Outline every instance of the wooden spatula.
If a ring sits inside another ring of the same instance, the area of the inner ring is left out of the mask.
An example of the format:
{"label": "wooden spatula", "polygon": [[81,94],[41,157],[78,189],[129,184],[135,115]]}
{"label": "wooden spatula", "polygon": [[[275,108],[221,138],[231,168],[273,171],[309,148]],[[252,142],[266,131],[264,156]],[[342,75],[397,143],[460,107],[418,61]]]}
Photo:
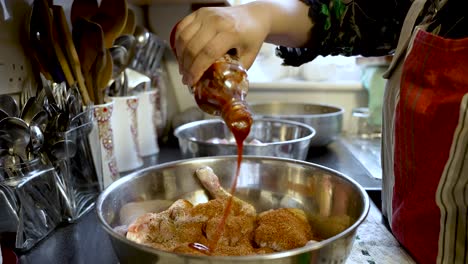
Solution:
{"label": "wooden spatula", "polygon": [[83,74],[88,92],[94,103],[96,103],[95,92],[95,83],[93,79],[93,71],[95,70],[94,65],[98,56],[103,57],[105,52],[103,31],[99,24],[93,22],[85,18],[77,18],[73,26],[72,35],[81,65]]}
{"label": "wooden spatula", "polygon": [[128,34],[129,35],[133,35],[135,31],[136,25],[136,19],[134,11],[130,9],[128,9],[127,14],[127,18],[125,26],[120,35],[124,35]]}
{"label": "wooden spatula", "polygon": [[83,99],[83,103],[86,105],[90,104],[90,98],[86,86],[81,68],[81,64],[76,50],[73,41],[72,36],[67,23],[64,11],[62,6],[54,5],[52,8],[54,20],[58,34],[59,38],[58,40],[61,47],[63,47],[69,66],[76,81],[78,85],[79,90]]}
{"label": "wooden spatula", "polygon": [[98,1],[96,0],[74,0],[71,8],[70,15],[70,19],[73,26],[75,22],[78,18],[86,18],[91,20],[92,17],[98,12],[99,6]]}
{"label": "wooden spatula", "polygon": [[112,72],[113,62],[112,57],[110,52],[107,48],[105,54],[105,58],[102,60],[105,62],[99,72],[96,73],[97,87],[96,86],[97,92],[97,100],[100,104],[104,103],[106,89],[112,77]]}
{"label": "wooden spatula", "polygon": [[108,48],[112,47],[114,40],[120,35],[126,24],[128,7],[126,0],[102,0],[98,11],[95,16],[91,20],[97,23],[102,27],[104,33],[105,43],[105,47]]}

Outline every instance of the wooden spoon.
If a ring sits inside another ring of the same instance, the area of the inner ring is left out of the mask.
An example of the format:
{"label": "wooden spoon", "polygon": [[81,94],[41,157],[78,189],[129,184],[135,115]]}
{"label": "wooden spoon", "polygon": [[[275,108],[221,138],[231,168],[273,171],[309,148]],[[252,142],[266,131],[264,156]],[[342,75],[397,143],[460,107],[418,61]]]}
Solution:
{"label": "wooden spoon", "polygon": [[108,85],[112,77],[113,64],[113,60],[110,52],[107,48],[106,50],[105,57],[105,64],[100,72],[97,77],[98,83],[97,87],[98,93],[99,95],[97,101],[101,103],[100,104],[104,103],[105,92]]}
{"label": "wooden spoon", "polygon": [[31,33],[31,28],[33,9],[31,9],[31,11],[26,15],[25,20],[25,29],[26,33],[25,38],[25,44],[23,45],[27,54],[29,55],[32,62],[33,67],[37,69],[38,72],[43,74],[46,79],[50,80],[54,79],[49,71],[50,69],[42,62],[41,61],[38,54],[37,47],[37,46],[33,44],[37,41],[35,37]]}
{"label": "wooden spoon", "polygon": [[68,62],[70,68],[77,82],[79,90],[85,105],[89,105],[91,103],[90,98],[88,93],[83,75],[79,58],[73,42],[72,35],[70,31],[68,26],[63,8],[60,6],[54,5],[52,7],[55,25],[56,25],[58,34],[60,37],[59,41],[61,45],[64,49]]}
{"label": "wooden spoon", "polygon": [[103,57],[105,53],[104,41],[104,37],[102,29],[99,24],[93,22],[85,18],[79,17],[75,22],[73,29],[73,40],[77,49],[78,56],[82,67],[82,71],[84,76],[86,85],[88,89],[88,92],[94,103],[96,103],[95,92],[95,83],[92,78],[94,69],[94,65],[98,57]]}
{"label": "wooden spoon", "polygon": [[41,37],[41,41],[44,41],[44,44],[51,45],[47,47],[44,47],[48,49],[52,49],[51,54],[55,53],[55,57],[56,57],[59,65],[63,72],[66,81],[69,87],[75,84],[75,80],[69,66],[61,46],[58,41],[59,35],[56,29],[53,25],[53,17],[48,2],[45,0],[40,1],[36,1],[42,6],[41,11],[44,32],[46,30],[46,40]]}
{"label": "wooden spoon", "polygon": [[95,103],[99,105],[104,103],[104,100],[100,82],[101,78],[100,75],[104,69],[107,63],[107,55],[106,49],[103,49],[99,51],[97,55],[91,71],[90,74],[91,79],[94,93],[95,101]]}
{"label": "wooden spoon", "polygon": [[31,45],[34,50],[35,56],[40,65],[38,65],[46,71],[52,78],[55,82],[60,83],[64,81],[70,82],[71,80],[69,75],[65,76],[64,69],[57,57],[57,53],[55,49],[52,28],[52,21],[47,0],[35,0],[33,4],[31,16],[29,24],[29,45]]}
{"label": "wooden spoon", "polygon": [[127,12],[127,18],[125,26],[121,33],[121,35],[133,35],[135,31],[136,25],[136,19],[134,11],[132,9],[128,9]]}
{"label": "wooden spoon", "polygon": [[86,18],[90,20],[94,16],[95,16],[98,11],[99,7],[98,1],[96,0],[74,0],[71,9],[70,14],[70,18],[72,25],[74,25],[76,20],[81,17],[82,18]]}
{"label": "wooden spoon", "polygon": [[120,35],[126,24],[128,7],[126,0],[102,0],[98,11],[94,17],[93,15],[92,21],[96,22],[101,26],[104,33],[105,45],[106,49],[112,47],[114,40]]}

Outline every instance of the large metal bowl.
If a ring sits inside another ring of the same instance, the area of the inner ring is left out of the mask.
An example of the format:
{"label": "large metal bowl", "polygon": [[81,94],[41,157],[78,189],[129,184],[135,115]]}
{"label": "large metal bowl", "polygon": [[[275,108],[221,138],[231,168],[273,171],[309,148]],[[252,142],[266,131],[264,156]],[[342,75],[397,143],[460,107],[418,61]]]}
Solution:
{"label": "large metal bowl", "polygon": [[[315,130],[311,127],[305,124],[293,121],[272,119],[255,119],[243,150],[243,155],[270,156],[305,160],[307,155],[310,143],[315,134]],[[209,119],[207,120],[195,121],[180,126],[175,129],[174,134],[178,139],[180,149],[183,157],[186,158],[227,155],[237,155],[237,148],[233,136],[223,121],[219,119]],[[216,138],[226,139],[229,142],[221,143],[214,143],[211,139]],[[262,144],[247,144],[253,139],[259,140]]]}
{"label": "large metal bowl", "polygon": [[285,120],[290,120],[304,123],[311,126],[316,130],[316,134],[309,145],[312,147],[322,147],[327,145],[336,139],[340,135],[342,130],[344,109],[341,107],[323,104],[301,103],[279,102],[254,102],[249,104],[250,108],[254,116],[258,118],[273,118]]}
{"label": "large metal bowl", "polygon": [[[272,254],[235,257],[196,256],[166,252],[147,247],[126,239],[121,230],[121,225],[128,222],[122,214],[122,208],[135,202],[156,201],[174,201],[180,198],[184,198],[195,204],[208,201],[208,195],[194,175],[195,170],[203,166],[210,166],[218,176],[222,185],[227,189],[231,185],[236,168],[237,156],[219,156],[189,159],[162,164],[139,171],[117,180],[101,193],[96,204],[97,213],[101,224],[109,236],[120,263],[266,263],[270,264],[285,263],[345,263],[353,244],[357,229],[366,218],[369,208],[369,202],[367,194],[355,181],[333,170],[307,162],[281,158],[248,156],[243,159],[236,196],[254,205],[258,213],[272,208],[287,207],[301,208],[305,211],[315,232],[325,238],[323,241],[292,250]],[[140,209],[140,215],[145,212]]]}

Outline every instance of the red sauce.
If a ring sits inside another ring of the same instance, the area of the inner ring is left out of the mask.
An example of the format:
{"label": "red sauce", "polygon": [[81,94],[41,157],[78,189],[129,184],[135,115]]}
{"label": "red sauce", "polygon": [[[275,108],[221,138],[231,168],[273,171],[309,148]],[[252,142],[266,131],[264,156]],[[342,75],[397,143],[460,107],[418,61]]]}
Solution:
{"label": "red sauce", "polygon": [[239,140],[242,136],[238,138],[239,135],[236,136],[237,150],[238,151],[237,158],[237,164],[235,177],[230,189],[231,196],[228,200],[225,208],[223,214],[223,216],[217,228],[216,234],[214,238],[211,242],[211,244],[209,248],[213,251],[215,250],[219,240],[224,231],[225,224],[231,210],[234,194],[236,190],[238,178],[240,173],[241,162],[242,162],[243,143],[245,139]]}
{"label": "red sauce", "polygon": [[[243,144],[250,131],[253,120],[250,112],[245,102],[245,98],[248,88],[247,73],[237,61],[235,55],[230,54],[236,51],[233,50],[212,64],[193,88],[194,97],[200,109],[210,114],[221,116],[235,138],[237,145],[237,165],[235,177],[230,190],[231,197],[228,201],[223,213],[223,217],[218,226],[215,238],[210,243],[209,247],[198,243],[189,244],[192,248],[204,253],[214,252],[219,239],[223,233],[226,221],[231,209],[233,197],[236,190],[242,160]],[[177,23],[171,31],[170,40],[171,47],[175,54],[175,31],[179,23]]]}
{"label": "red sauce", "polygon": [[251,126],[253,122],[252,116],[244,100],[247,92],[247,79],[246,71],[235,61],[227,55],[213,64],[204,74],[198,83],[195,85],[193,90],[196,102],[201,109],[206,112],[215,115],[220,115],[234,136],[237,146],[237,165],[235,177],[230,190],[231,197],[227,202],[222,218],[217,228],[215,236],[210,243],[208,250],[213,253],[222,234],[232,206],[232,201],[236,188],[241,166],[243,149],[244,142],[250,132]]}

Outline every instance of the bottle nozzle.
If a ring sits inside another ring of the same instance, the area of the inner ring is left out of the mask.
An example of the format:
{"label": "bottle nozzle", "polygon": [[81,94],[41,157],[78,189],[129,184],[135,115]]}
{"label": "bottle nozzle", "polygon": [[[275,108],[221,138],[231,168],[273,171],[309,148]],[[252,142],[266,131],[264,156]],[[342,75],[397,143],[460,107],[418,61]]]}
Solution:
{"label": "bottle nozzle", "polygon": [[222,113],[222,117],[226,124],[236,137],[236,141],[244,141],[247,137],[250,132],[251,124],[252,126],[253,120],[251,114],[246,104],[237,101],[231,104],[227,104],[223,109]]}

